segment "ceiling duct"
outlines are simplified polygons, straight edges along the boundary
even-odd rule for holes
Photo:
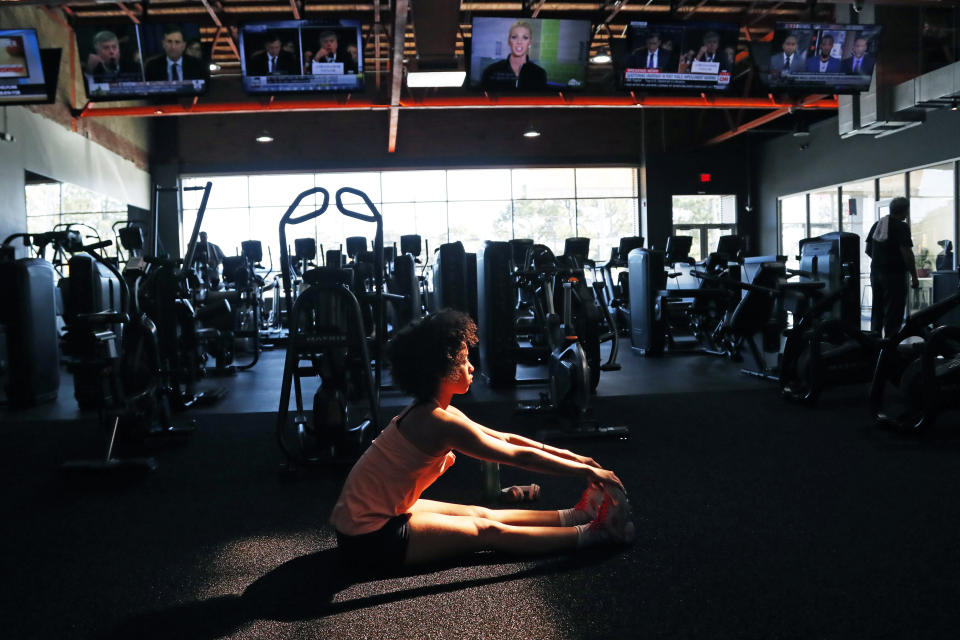
[[[852,95],[839,95],[838,100],[838,125],[841,138],[846,138],[855,135],[870,135],[881,137],[920,125],[925,119],[925,112],[913,110],[900,110],[896,108],[894,96],[898,87],[889,87],[877,90],[876,75],[868,91]]]
[[[456,53],[457,36],[460,26],[460,2],[448,0],[416,0],[412,4],[412,18],[417,59],[408,61],[407,66],[408,70],[421,72],[438,71],[460,71],[464,69],[462,59],[458,60]]]
[[[840,137],[865,134],[880,136],[904,130],[922,123],[927,111],[960,107],[960,62],[956,62],[898,84],[884,91],[876,91],[876,81],[871,86],[871,90],[860,95],[840,96],[838,106]]]
[[[955,62],[925,74],[898,86],[895,96],[895,107],[899,109],[936,109],[957,107],[960,103],[960,62]]]

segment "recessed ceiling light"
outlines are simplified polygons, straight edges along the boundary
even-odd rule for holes
[[[596,64],[605,64],[610,63],[612,59],[609,53],[606,49],[601,49],[596,55],[590,58],[590,62]]]
[[[522,136],[529,138],[535,138],[540,136],[541,134],[537,129],[532,126],[523,132]]]
[[[255,139],[257,143],[270,143],[274,141],[274,138],[269,135],[268,133],[264,132]]]
[[[407,75],[407,86],[415,88],[426,87],[461,87],[464,83],[466,75],[466,71],[433,71],[429,72],[409,72]]]

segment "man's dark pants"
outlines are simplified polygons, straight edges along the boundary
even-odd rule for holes
[[[894,337],[903,324],[908,289],[907,285],[906,272],[872,272],[870,277],[872,290],[871,330],[878,333],[882,327],[884,337],[889,338]]]

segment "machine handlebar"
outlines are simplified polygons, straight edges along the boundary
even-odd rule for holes
[[[366,193],[355,188],[349,187],[341,187],[337,192],[335,197],[338,210],[344,215],[366,222],[377,222],[381,220],[382,216]],[[366,214],[347,209],[344,205],[342,200],[345,193],[354,195],[362,199],[372,213]]]
[[[108,247],[113,245],[113,241],[109,239],[87,245],[83,245],[82,250],[85,251],[94,251]]]
[[[280,222],[281,226],[288,224],[294,225],[302,223],[322,215],[328,208],[330,197],[329,193],[324,187],[315,187],[300,193],[286,211],[283,216]],[[292,215],[303,199],[315,193],[323,193],[323,203],[319,208],[309,213],[298,216]]]

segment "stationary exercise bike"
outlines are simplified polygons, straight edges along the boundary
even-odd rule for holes
[[[626,436],[626,427],[601,427],[588,418],[593,393],[599,378],[600,364],[599,344],[600,336],[599,319],[591,289],[582,282],[582,271],[569,264],[560,264],[549,248],[543,245],[525,246],[521,265],[514,265],[514,247],[508,243],[488,241],[478,257],[479,322],[481,369],[483,375],[491,386],[504,386],[526,382],[547,383],[547,389],[537,401],[521,403],[517,408],[523,412],[554,412],[560,416],[564,429],[542,433],[545,439],[568,437]],[[529,380],[516,380],[517,362],[546,365],[548,377]],[[521,346],[518,336],[528,340],[530,344]]]

